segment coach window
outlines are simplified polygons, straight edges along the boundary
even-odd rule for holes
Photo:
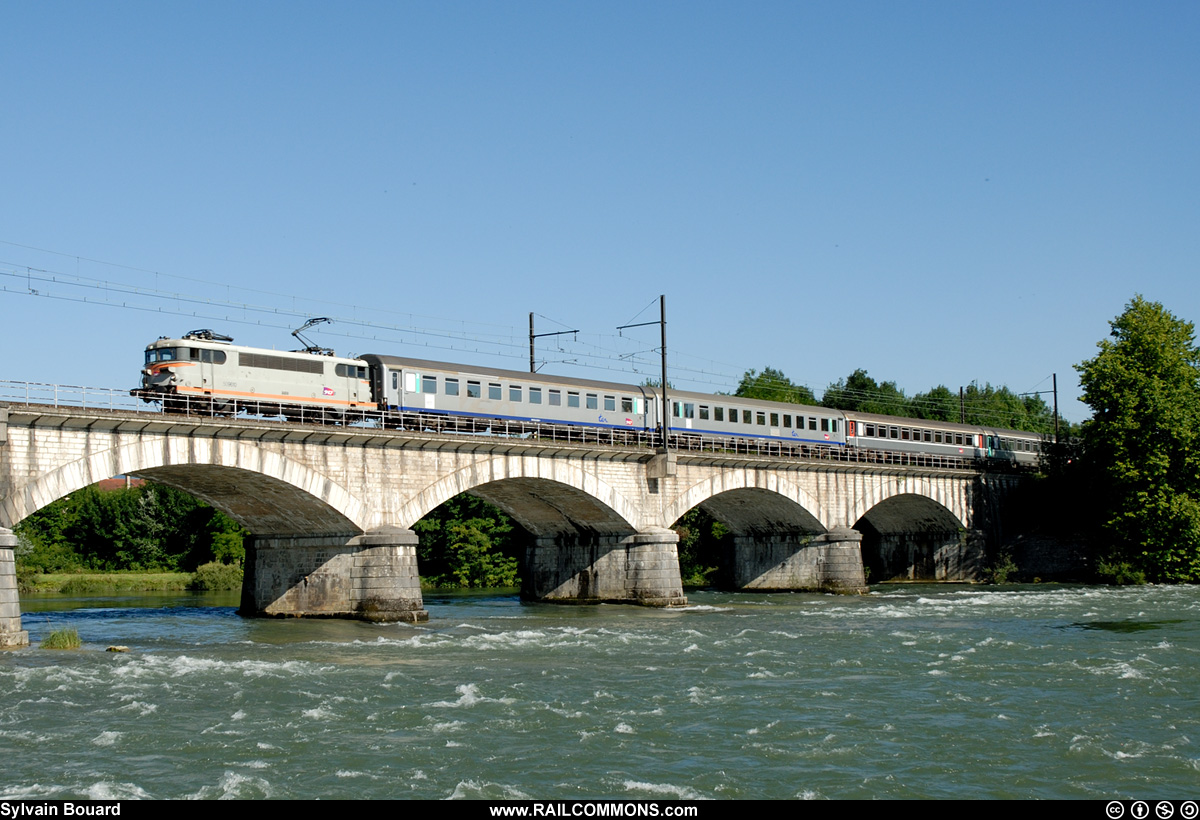
[[[621,402],[621,412],[626,413],[634,413],[634,401],[632,397],[622,397]]]
[[[923,439],[926,442],[933,442],[933,432],[925,429],[922,433]]]
[[[530,387],[528,391],[529,401],[532,404],[542,404],[542,388],[538,387]]]
[[[792,416],[789,414],[783,414],[783,428],[792,428]]]
[[[934,431],[934,443],[943,443],[943,433],[940,431]]]
[[[693,403],[684,403],[684,417],[688,419],[694,419],[696,415],[696,405]]]
[[[391,376],[391,387],[393,391],[398,390],[398,383],[399,371],[392,371]]]
[[[467,398],[474,398],[478,399],[482,397],[481,387],[481,383],[477,381],[467,381]]]
[[[961,433],[954,433],[954,444],[959,446],[963,446],[963,437]]]
[[[672,402],[673,406],[672,413],[673,417],[678,418],[682,418],[681,409],[681,404],[678,402]]]
[[[611,411],[615,412],[616,408],[616,397],[607,395],[604,398],[604,409],[607,411]]]
[[[580,408],[580,396],[578,392],[568,391],[568,407],[573,408]]]
[[[598,394],[586,394],[586,408],[592,410],[598,409]]]
[[[838,418],[831,421],[831,428],[832,432],[836,433],[840,432],[840,427]]]
[[[814,417],[808,417],[808,429],[811,431],[817,431],[817,419]]]
[[[699,418],[702,420],[709,420],[709,407],[705,405],[699,405]]]
[[[713,407],[714,421],[720,422],[724,422],[724,408],[720,407]]]
[[[900,433],[900,438],[905,441],[910,440],[910,432],[909,428],[901,428]]]
[[[502,400],[502,386],[498,383],[489,383],[488,390],[489,400]]]
[[[561,391],[558,389],[550,389],[548,395],[549,401],[549,405],[554,406],[561,406]]]
[[[894,426],[888,427],[889,435],[889,439],[899,439],[899,428]]]
[[[779,427],[779,414],[774,412],[770,414],[770,426],[775,427]]]
[[[765,411],[756,411],[756,422],[758,425],[765,426],[767,421]]]
[[[449,396],[459,396],[459,383],[457,379],[453,378],[447,378],[445,381],[445,394]]]
[[[437,394],[437,377],[428,375],[424,375],[421,380],[421,392],[428,394]]]
[[[830,432],[829,419],[822,417],[820,420],[820,428],[822,432]]]
[[[742,423],[747,424],[753,424],[753,411],[749,410],[742,410]]]
[[[522,387],[517,385],[509,385],[509,401],[515,403],[520,403],[522,400]]]

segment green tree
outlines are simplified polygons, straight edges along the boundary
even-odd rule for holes
[[[908,403],[903,393],[893,381],[878,383],[861,368],[854,371],[849,377],[827,387],[820,402],[823,406],[844,410],[898,416],[908,416]]]
[[[412,527],[419,534],[418,563],[423,583],[436,587],[476,587],[519,586],[518,555],[526,533],[499,509],[479,498],[466,494],[461,494],[440,505]]]
[[[914,395],[910,400],[910,409],[914,417],[945,422],[958,422],[960,418],[960,406],[958,394],[952,391],[944,385],[938,385],[927,392]]]
[[[91,485],[58,500],[26,518],[15,528],[22,545],[21,561],[23,569],[48,572],[83,568],[97,570],[191,570],[215,558],[231,564],[244,558],[243,529],[224,514],[184,492],[167,486],[148,482],[135,488],[102,491]]]
[[[683,586],[706,586],[719,582],[720,567],[727,562],[723,555],[733,548],[728,545],[728,527],[710,516],[702,507],[694,507],[677,521],[672,528],[679,537],[677,549]]]
[[[1126,560],[1153,581],[1200,581],[1200,402],[1200,351],[1196,346],[1193,326],[1139,295],[1128,304],[1125,311],[1112,322],[1111,338],[1100,341],[1097,356],[1078,365],[1086,403],[1092,408],[1094,416],[1083,425],[1084,458],[1091,471],[1104,511],[1103,528],[1113,540],[1113,558]]]
[[[744,374],[734,395],[739,397],[806,405],[816,405],[817,401],[813,393],[807,386],[795,384],[780,371],[767,366],[761,373],[751,369]]]

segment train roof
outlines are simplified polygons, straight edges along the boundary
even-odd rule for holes
[[[1026,437],[1035,436],[1041,438],[1043,434],[1026,431],[996,427],[992,425],[969,425],[956,422],[947,422],[929,419],[918,419],[906,417],[895,417],[887,415],[867,413],[855,411],[846,411],[845,416],[850,420],[889,424],[912,427],[918,426],[965,432],[975,432],[984,431],[1002,435],[1022,436]]]
[[[482,376],[490,376],[510,381],[551,383],[570,386],[589,387],[631,393],[655,389],[626,383],[604,382],[565,376],[510,370],[500,368],[409,358],[378,354],[364,354],[358,358],[370,363],[377,363],[393,367],[401,367],[433,369]]]
[[[301,350],[282,350],[234,344],[218,339],[209,339],[195,336],[176,338],[162,336],[147,345],[146,349],[169,347],[190,347],[219,349],[225,351],[243,351],[252,353],[301,358],[314,358],[322,360],[332,360],[342,363],[354,362],[356,364],[364,364],[360,358]]]

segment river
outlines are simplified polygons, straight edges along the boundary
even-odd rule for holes
[[[5,750],[0,798],[686,798],[1197,798],[1200,787],[1200,587],[924,586],[879,586],[868,596],[689,592],[690,606],[680,610],[526,604],[502,594],[426,595],[430,623],[417,626],[322,620],[247,620],[234,614],[234,599],[182,595],[85,599],[31,595],[22,602],[25,626],[35,644],[52,628],[75,627],[86,644],[81,651],[25,649],[0,653],[0,747]],[[129,653],[104,652],[111,643],[129,646]]]

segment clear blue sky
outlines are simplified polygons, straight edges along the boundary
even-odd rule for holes
[[[380,352],[526,368],[527,315],[536,311],[539,331],[578,327],[586,334],[553,350],[547,371],[640,382],[642,374],[575,370],[558,359],[647,350],[658,342],[653,327],[616,340],[616,329],[666,293],[674,383],[690,389],[731,390],[744,369],[772,366],[818,390],[860,367],[911,392],[978,381],[1042,390],[1058,372],[1064,416],[1084,419],[1075,371],[1136,291],[1189,320],[1200,320],[1200,4],[1193,2],[789,3],[557,2],[9,2],[0,4],[0,311],[1,378],[132,388],[146,342],[210,326],[249,344],[289,348],[294,318],[231,309],[235,302],[449,334],[410,334],[341,322],[313,337],[346,353]],[[109,288],[34,281],[40,271],[109,282]],[[182,294],[196,302],[119,292],[124,285]]]

